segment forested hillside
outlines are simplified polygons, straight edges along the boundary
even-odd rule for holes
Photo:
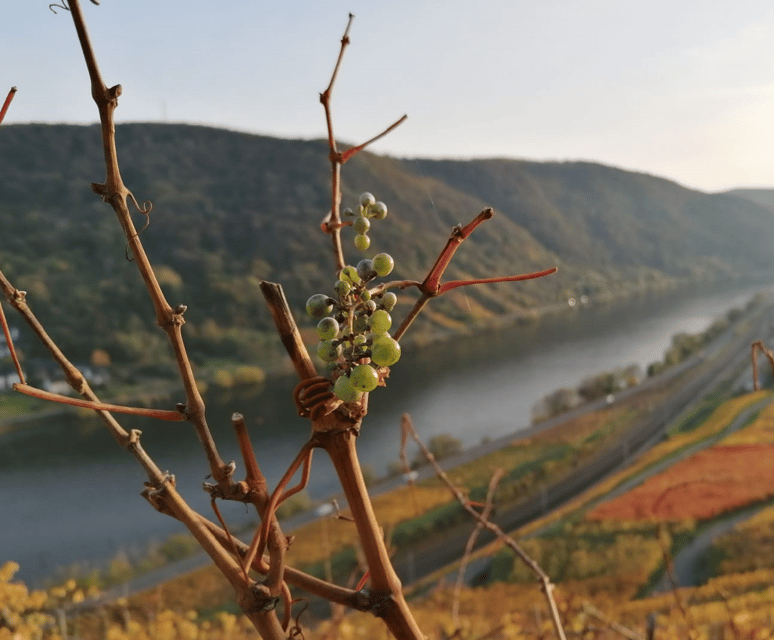
[[[659,288],[690,280],[722,279],[774,266],[774,219],[767,208],[734,196],[695,192],[663,179],[589,163],[539,163],[513,160],[459,161],[402,160],[362,153],[344,167],[343,206],[353,205],[361,191],[370,191],[389,205],[389,222],[377,226],[369,253],[388,252],[396,259],[395,278],[423,278],[455,223],[465,223],[487,205],[498,215],[475,233],[457,254],[447,277],[488,277],[560,266],[559,274],[536,281],[459,290],[439,301],[415,335],[434,330],[464,330],[574,296],[609,297],[627,291]],[[258,362],[272,328],[257,285],[262,278],[282,283],[294,309],[300,311],[310,293],[331,291],[333,281],[329,242],[317,225],[328,210],[330,182],[326,143],[284,140],[189,125],[131,124],[118,127],[118,146],[124,180],[139,201],[151,200],[154,206],[142,238],[171,302],[188,304],[188,343],[196,360],[218,357]],[[28,291],[31,304],[70,355],[85,360],[95,347],[106,350],[114,362],[133,361],[153,366],[166,349],[157,349],[163,342],[135,268],[126,258],[124,241],[110,209],[90,190],[89,183],[103,180],[104,170],[97,126],[5,125],[0,135],[0,267],[17,286]],[[345,247],[353,264],[363,256],[352,247],[352,234],[345,231]],[[409,300],[407,293],[395,314],[399,319]],[[33,355],[36,347],[31,340],[23,346]],[[146,219],[137,213],[136,226],[142,228]]]

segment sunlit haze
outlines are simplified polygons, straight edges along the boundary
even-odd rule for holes
[[[636,3],[617,0],[467,1],[451,0],[232,2],[133,0],[103,0],[100,7],[81,0],[106,83],[124,85],[116,121],[160,121],[196,123],[282,137],[308,138],[325,136],[325,122],[318,95],[327,85],[350,10],[356,16],[334,98],[336,136],[347,141],[362,142],[407,112],[409,120],[372,150],[399,156],[471,158],[497,156],[533,159],[584,159],[667,177],[690,187],[713,191],[739,186],[774,186],[774,4],[769,0],[654,0]],[[66,11],[51,12],[47,1],[19,0],[5,2],[0,31],[0,94],[15,84],[19,90],[5,122],[93,122],[97,118],[70,16]]]

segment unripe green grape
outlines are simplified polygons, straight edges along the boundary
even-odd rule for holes
[[[362,394],[355,389],[349,377],[342,375],[335,382],[333,391],[336,396],[344,402],[354,402],[360,399]]]
[[[326,317],[321,319],[317,326],[317,333],[321,341],[322,340],[331,340],[337,337],[339,330],[338,322],[333,317]]]
[[[309,315],[314,318],[322,318],[328,315],[333,310],[333,305],[328,296],[321,294],[313,294],[308,300],[306,304],[306,310]]]
[[[356,334],[365,332],[368,328],[368,316],[364,315],[356,315],[353,321],[353,330]]]
[[[373,390],[378,386],[379,376],[375,369],[368,364],[361,364],[354,368],[350,375],[350,382],[356,391],[365,392],[369,392]]]
[[[372,217],[376,219],[384,219],[387,214],[387,205],[383,202],[376,202],[370,206],[369,211]]]
[[[361,301],[366,302],[370,300],[371,300],[372,296],[371,292],[369,290],[365,289],[361,292],[359,297]]]
[[[373,313],[377,308],[376,302],[372,300],[367,300],[364,305],[367,311],[371,313]]]
[[[371,332],[375,334],[383,334],[390,330],[392,323],[392,319],[389,313],[382,309],[380,309],[373,312],[370,319],[370,323],[369,323]]]
[[[377,337],[373,340],[371,351],[371,358],[374,363],[380,366],[390,366],[394,364],[399,360],[401,353],[400,344],[388,335],[384,334]]]
[[[362,207],[368,207],[376,203],[375,197],[369,192],[364,192],[359,198],[359,202]]]
[[[375,277],[375,273],[373,267],[373,260],[369,259],[363,259],[358,263],[357,268],[357,274],[361,280],[367,281]]]
[[[368,235],[364,234],[357,234],[354,239],[354,243],[357,249],[364,251],[370,246],[370,239]]]
[[[370,222],[367,218],[360,216],[355,219],[353,226],[354,231],[358,234],[365,234],[369,231],[370,227]]]
[[[339,297],[342,298],[346,297],[350,292],[352,288],[351,284],[343,280],[339,280],[334,284],[334,289]]]
[[[343,281],[352,284],[356,285],[360,283],[361,279],[358,274],[358,271],[354,267],[350,266],[345,266],[340,273],[339,278]]]
[[[378,276],[383,277],[390,274],[394,267],[394,260],[388,253],[380,253],[373,257],[373,268]]]
[[[324,340],[319,343],[317,351],[318,357],[325,362],[332,362],[338,360],[341,355],[342,348],[340,344],[333,340]]]
[[[392,311],[395,306],[397,302],[397,297],[395,293],[387,291],[389,292],[384,293],[381,300],[382,307],[388,312]]]

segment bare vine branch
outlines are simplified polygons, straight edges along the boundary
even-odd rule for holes
[[[115,137],[114,113],[122,90],[120,84],[109,88],[103,81],[78,0],[70,0],[70,10],[91,81],[91,92],[99,112],[107,180],[102,184],[93,183],[92,187],[115,211],[155,309],[157,322],[165,332],[172,347],[180,376],[186,394],[185,415],[195,428],[208,460],[211,472],[216,481],[228,483],[228,470],[220,456],[206,421],[204,402],[198,389],[182,337],[184,305],[177,305],[174,309],[166,300],[134,225],[128,208],[127,199],[133,198],[121,179]]]
[[[17,87],[13,86],[9,91],[1,108],[0,109],[0,122],[1,124],[15,95],[17,91]]]
[[[464,227],[458,225],[454,227],[446,244],[425,278],[420,284],[409,281],[398,284],[401,288],[405,286],[416,286],[422,294],[393,335],[394,340],[399,341],[427,304],[431,298],[440,296],[452,289],[463,286],[492,283],[521,281],[538,278],[555,273],[559,268],[555,267],[537,272],[512,276],[508,276],[480,279],[452,281],[441,285],[441,280],[455,253],[463,241],[469,237],[474,230],[484,222],[492,218],[494,214],[493,208],[486,208]]]
[[[437,476],[449,489],[463,508],[479,523],[484,527],[489,530],[524,562],[538,580],[547,603],[556,636],[561,640],[567,640],[553,593],[554,586],[551,582],[549,577],[542,569],[521,547],[516,540],[507,534],[496,524],[485,518],[474,509],[468,499],[452,481],[438,464],[434,456],[425,445],[414,428],[412,420],[408,414],[402,414],[401,427],[416,443],[434,470]]]

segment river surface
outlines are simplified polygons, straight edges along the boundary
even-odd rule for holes
[[[470,445],[518,431],[529,425],[532,406],[543,396],[560,387],[575,385],[588,375],[632,364],[644,366],[661,358],[675,332],[700,332],[730,308],[743,306],[758,291],[774,287],[758,285],[711,293],[691,290],[675,295],[630,300],[616,306],[588,306],[523,327],[496,331],[429,347],[417,354],[406,348],[386,387],[371,394],[370,410],[358,442],[362,462],[381,475],[389,463],[398,460],[401,413],[409,412],[422,438],[446,432]],[[154,511],[139,495],[146,477],[134,460],[117,446],[98,420],[71,416],[29,425],[0,435],[0,565],[8,559],[22,564],[18,576],[37,587],[59,567],[78,563],[87,568],[122,551],[133,557],[142,554],[149,542],[183,530],[179,523]],[[253,393],[233,393],[207,398],[209,423],[224,460],[239,459],[229,420],[233,411],[244,413],[251,432],[259,464],[271,484],[276,482],[309,435],[309,423],[297,416],[291,398],[294,378],[274,378]],[[197,510],[211,514],[208,496],[200,489],[208,470],[193,430],[186,424],[121,418],[123,426],[143,430],[142,443],[160,467],[175,474],[178,488]],[[337,491],[333,470],[322,452],[316,452],[309,494],[316,499]],[[245,520],[245,505],[229,504],[221,506],[228,520]],[[239,463],[237,477],[244,477]]]

